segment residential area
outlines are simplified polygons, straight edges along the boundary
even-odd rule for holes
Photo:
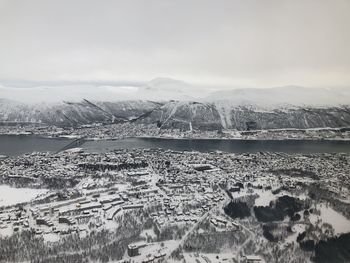
[[[4,196],[0,197],[1,210],[0,214],[1,260],[23,260],[34,258],[41,262],[52,262],[62,259],[83,262],[91,260],[106,262],[286,262],[285,255],[295,258],[295,262],[309,262],[305,259],[318,258],[318,243],[350,233],[349,154],[295,154],[262,152],[256,153],[232,154],[217,151],[206,153],[188,151],[184,152],[158,149],[124,149],[103,153],[91,153],[77,148],[55,153],[36,152],[0,160],[1,185],[9,185],[12,190],[31,189],[39,194],[19,203],[2,203]],[[9,244],[18,243],[17,249],[10,251],[5,248]],[[32,243],[26,244],[29,239]]]

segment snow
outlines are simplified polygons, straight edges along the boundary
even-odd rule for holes
[[[222,104],[216,105],[216,108],[220,116],[222,126],[226,129],[226,128],[231,127],[232,127],[231,114],[232,108],[230,104],[231,103],[224,102],[220,103]]]
[[[58,234],[52,233],[47,233],[43,235],[44,240],[47,242],[56,242],[60,240],[60,236]]]
[[[184,253],[184,257],[186,262],[191,263],[202,263],[210,262],[214,263],[227,262],[233,262],[232,258],[236,258],[238,256],[232,253],[221,253],[217,254],[211,253]]]
[[[263,191],[259,190],[261,191],[256,191],[256,192],[259,196],[255,201],[255,206],[269,206],[270,202],[276,200],[276,196],[270,191]]]
[[[310,215],[310,220],[314,225],[318,221],[316,220],[321,219],[322,223],[327,223],[333,226],[334,230],[335,230],[335,234],[350,232],[350,220],[349,220],[344,216],[336,211],[332,208],[327,206],[323,203],[317,206],[317,210],[320,210],[321,214],[320,216],[313,214]]]
[[[6,185],[0,185],[0,206],[7,206],[30,201],[39,195],[47,192],[48,190],[44,189],[40,189],[20,188],[16,188]]]

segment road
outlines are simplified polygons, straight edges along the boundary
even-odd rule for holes
[[[247,231],[250,235],[248,239],[241,245],[237,251],[236,257],[236,261],[239,263],[240,263],[240,256],[239,256],[242,249],[251,241],[254,236],[254,238],[256,237],[255,233],[254,233],[249,229],[246,227],[242,225],[239,226],[243,227],[241,228]]]
[[[182,247],[185,241],[186,241],[188,236],[207,218],[211,212],[219,207],[220,207],[228,200],[225,200],[220,202],[214,206],[200,217],[197,222],[193,225],[181,239],[179,242],[173,249],[169,250],[169,252],[165,258],[165,262],[167,262],[167,261],[173,252],[177,250],[181,245]]]

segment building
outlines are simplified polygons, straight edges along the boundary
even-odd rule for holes
[[[245,258],[245,262],[248,263],[262,263],[266,262],[259,256],[253,255],[246,255]]]
[[[139,243],[129,244],[127,248],[127,252],[130,257],[138,256],[139,254],[139,249],[143,247],[147,246],[147,244],[143,242],[141,243]]]
[[[75,224],[75,223],[74,219],[73,219],[69,217],[59,217],[58,220],[59,224],[60,223],[71,225]]]
[[[50,227],[54,225],[53,224],[50,219],[44,218],[40,218],[36,219],[36,224],[39,225],[45,225]]]

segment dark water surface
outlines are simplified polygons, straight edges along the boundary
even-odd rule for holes
[[[83,147],[86,151],[93,152],[103,152],[115,149],[128,148],[126,149],[137,148],[159,148],[182,151],[186,150],[189,151],[194,150],[204,152],[220,150],[226,152],[239,153],[263,151],[293,153],[324,153],[339,152],[350,153],[350,141],[331,141],[321,140],[317,141],[303,140],[282,140],[278,141],[274,140],[232,140],[210,139],[169,139],[147,138],[130,138],[130,139],[106,141],[90,141],[85,143]]]
[[[194,150],[203,152],[216,151],[216,150],[235,153],[266,151],[275,152],[298,153],[324,153],[339,152],[350,153],[350,141],[330,141],[322,140],[318,141],[300,140],[284,140],[280,141],[268,140],[231,140],[209,139],[169,139],[147,138],[128,138],[130,139],[116,140],[90,141],[85,142],[81,147],[90,152],[104,152],[116,149],[149,148],[159,148],[182,151],[185,150],[189,151]],[[49,151],[54,152],[59,150],[72,142],[72,139],[60,138],[45,138],[34,136],[22,136],[0,135],[0,154],[10,156],[14,156],[35,151]]]
[[[0,135],[0,155],[15,156],[36,151],[47,151],[54,152],[59,150],[68,144],[72,141],[71,139],[61,138],[45,138],[36,136],[18,135]]]

